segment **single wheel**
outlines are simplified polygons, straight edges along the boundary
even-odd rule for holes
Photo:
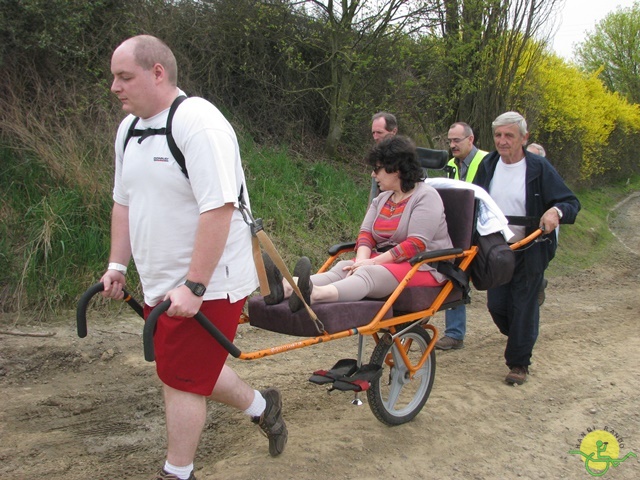
[[[367,394],[369,405],[375,416],[382,422],[391,426],[403,424],[410,421],[421,411],[429,396],[434,382],[436,365],[435,348],[430,354],[421,368],[410,378],[408,370],[400,354],[399,348],[395,342],[390,345],[381,340],[376,346],[372,354],[370,363],[382,366],[382,375],[372,382]],[[401,344],[407,355],[412,365],[417,365],[431,340],[429,333],[423,328],[417,325],[400,336]]]

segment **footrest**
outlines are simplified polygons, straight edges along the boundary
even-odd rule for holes
[[[359,392],[368,390],[370,388],[371,382],[380,377],[382,372],[382,366],[373,364],[364,364],[353,375],[341,377],[334,382],[332,389],[344,391],[352,391]]]
[[[316,370],[309,379],[310,382],[318,384],[324,384],[331,383],[344,376],[349,376],[356,372],[357,368],[357,361],[354,359],[341,359],[329,370]]]

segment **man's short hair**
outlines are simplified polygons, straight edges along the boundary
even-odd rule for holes
[[[527,131],[527,125],[526,121],[522,115],[517,112],[513,111],[509,111],[502,114],[497,117],[492,123],[492,131],[495,132],[496,127],[515,124],[517,125],[522,136],[526,135]]]
[[[386,130],[391,131],[398,126],[396,117],[392,114],[388,112],[382,111],[381,112],[375,113],[372,117],[372,122],[379,118],[384,118],[385,122]]]
[[[527,149],[532,148],[536,149],[539,155],[543,157],[546,157],[546,152],[542,145],[535,143],[531,143],[527,148]]]
[[[469,136],[474,135],[474,133],[472,129],[467,123],[463,122],[455,122],[449,127],[449,131],[457,126],[461,126],[463,129],[463,134],[468,137]]]
[[[174,55],[170,48],[161,40],[156,37],[149,35],[141,35],[131,38],[134,42],[134,57],[137,64],[146,70],[151,70],[155,64],[161,64],[165,69],[169,83],[173,86],[177,86],[177,63]]]

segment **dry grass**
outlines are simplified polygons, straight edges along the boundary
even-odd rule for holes
[[[112,107],[112,103],[101,93],[95,94],[90,90],[79,91],[73,86],[59,84],[44,85],[35,74],[26,76],[23,71],[20,78],[6,79],[11,88],[5,88],[0,97],[0,130],[4,142],[17,152],[21,152],[41,163],[57,185],[64,185],[76,188],[89,199],[95,199],[109,191],[112,172],[113,133],[121,115]]]

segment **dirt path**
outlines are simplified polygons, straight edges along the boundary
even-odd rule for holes
[[[640,197],[636,196],[619,206],[610,223],[621,243],[612,250],[608,263],[575,275],[550,277],[546,303],[542,308],[541,334],[535,349],[530,381],[518,388],[502,383],[507,372],[503,359],[504,340],[489,318],[482,293],[476,291],[469,312],[468,334],[464,350],[438,354],[435,385],[426,406],[413,422],[393,429],[377,421],[366,404],[353,407],[351,394],[327,391],[306,381],[313,370],[330,367],[337,359],[356,356],[356,340],[351,338],[249,362],[230,360],[239,373],[257,388],[272,385],[282,389],[290,437],[286,452],[280,458],[269,458],[266,441],[240,413],[212,404],[196,463],[198,479],[259,479],[525,479],[590,478],[580,457],[569,453],[589,429],[613,429],[620,434],[620,457],[631,450],[640,456],[640,337],[637,330],[640,307]],[[13,326],[11,318],[3,317],[0,330],[18,330],[30,333],[55,332],[55,337],[0,336],[0,479],[147,479],[164,458],[164,426],[160,390],[153,367],[142,359],[141,321],[123,309],[126,315],[108,320],[94,316],[89,319],[89,337],[80,340],[76,335],[73,314],[53,325]],[[284,337],[241,325],[238,347],[247,350],[284,343]],[[605,474],[606,479],[640,479],[639,459],[630,458]],[[440,329],[444,327],[441,313],[432,322]]]

